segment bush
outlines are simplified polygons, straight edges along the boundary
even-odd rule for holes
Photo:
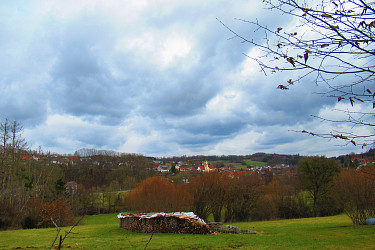
[[[169,179],[157,176],[143,180],[126,196],[126,208],[131,211],[140,212],[168,212],[189,210],[191,206],[191,197],[189,193],[181,186],[175,186]]]
[[[287,219],[311,217],[313,214],[312,208],[308,205],[307,199],[301,194],[297,194],[299,195],[282,196],[279,202],[278,207],[278,214],[279,218]]]
[[[354,224],[361,225],[366,224],[366,219],[371,216],[371,217],[375,217],[375,169],[364,169],[360,171],[352,169],[348,171],[341,174],[336,180],[335,185],[336,183],[337,193],[339,194],[338,198],[344,208],[345,213],[347,214]]]
[[[26,203],[25,208],[25,213],[26,217],[21,221],[22,228],[54,227],[51,221],[51,217],[58,226],[68,226],[73,224],[74,220],[72,213],[70,208],[63,197],[61,197],[55,201],[47,202],[39,198],[31,199]]]
[[[38,223],[37,219],[36,219],[31,216],[26,216],[21,222],[22,228],[25,229],[29,229],[36,228],[38,227]]]
[[[7,223],[1,219],[0,220],[0,230],[6,230],[8,226],[7,227]]]
[[[262,220],[262,221],[276,218],[278,214],[276,203],[273,197],[269,195],[264,195],[258,202],[254,210],[251,214],[251,220]]]

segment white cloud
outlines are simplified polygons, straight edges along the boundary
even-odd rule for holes
[[[40,145],[47,150],[60,153],[71,153],[80,148],[108,149],[150,155],[233,154],[247,154],[259,151],[287,153],[340,152],[328,143],[320,140],[318,146],[310,142],[310,137],[297,136],[289,131],[298,128],[309,128],[326,129],[323,125],[310,118],[311,114],[340,118],[337,113],[330,111],[333,102],[310,94],[316,90],[309,82],[296,86],[288,92],[281,92],[275,88],[286,75],[271,74],[265,78],[257,63],[241,53],[258,58],[260,52],[234,39],[228,39],[232,36],[216,19],[217,17],[238,32],[254,39],[262,39],[249,30],[248,24],[233,18],[258,19],[268,25],[288,25],[289,20],[284,16],[265,11],[261,1],[174,1],[170,0],[140,1],[103,1],[95,0],[69,1],[7,2],[0,7],[0,58],[0,88],[0,118],[16,119],[25,125],[25,138],[35,147]]]

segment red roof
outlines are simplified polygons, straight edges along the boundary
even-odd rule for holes
[[[22,155],[21,158],[24,159],[33,159],[33,157],[31,156]]]
[[[353,158],[350,160],[355,161],[355,160],[365,163],[375,163],[375,160],[369,160],[361,158]]]

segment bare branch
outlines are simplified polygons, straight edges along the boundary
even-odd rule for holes
[[[258,50],[261,54],[256,57],[249,55],[245,56],[255,61],[266,76],[270,73],[289,72],[298,72],[294,79],[287,78],[276,84],[277,88],[284,90],[289,88],[298,83],[308,80],[306,76],[315,77],[315,85],[325,84],[328,90],[320,94],[333,98],[340,102],[346,102],[353,106],[360,104],[362,114],[351,111],[345,111],[348,119],[342,120],[336,120],[313,116],[325,122],[350,124],[351,128],[362,126],[373,129],[375,125],[375,112],[366,111],[375,109],[375,24],[375,5],[364,0],[322,0],[317,3],[297,0],[264,0],[267,8],[271,10],[276,10],[298,21],[294,31],[292,27],[270,27],[262,24],[257,20],[253,21],[241,19],[234,19],[252,26],[254,30],[254,38],[248,38],[240,34],[218,19],[221,24],[231,33],[233,39],[237,39],[242,43],[247,43]],[[341,133],[333,130],[328,133],[316,133],[304,131],[312,135],[330,138],[343,139],[351,144],[358,145],[355,140],[367,138],[361,145],[375,144],[375,137],[372,132],[367,135],[358,135],[349,130]],[[258,40],[259,32],[263,33],[264,40]]]
[[[50,219],[54,226],[56,227],[57,231],[57,232],[53,241],[50,247],[49,246],[49,250],[50,248],[51,250],[54,245],[58,237],[61,230],[54,221],[52,217],[50,217]]]

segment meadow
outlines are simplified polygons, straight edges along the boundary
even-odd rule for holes
[[[74,228],[63,243],[63,248],[84,249],[144,249],[148,241],[147,249],[229,249],[233,248],[244,249],[367,249],[375,249],[375,226],[354,226],[346,215],[312,218],[255,222],[230,223],[240,228],[254,230],[258,234],[225,234],[203,235],[173,234],[145,234],[129,232],[119,227],[119,221],[114,213],[104,215],[95,215],[84,218],[80,225]],[[34,229],[0,231],[0,249],[25,249],[29,248],[44,249],[49,247],[56,234],[56,228]],[[62,228],[63,232],[71,228]]]
[[[246,169],[246,165],[242,165],[241,163],[228,161],[222,160],[224,161],[213,161],[209,162],[212,164],[219,163],[217,162],[224,164],[224,166],[228,167],[230,166],[236,169]],[[264,162],[257,161],[253,161],[249,159],[243,159],[243,160],[247,165],[255,167],[256,166],[263,166],[267,164]]]

